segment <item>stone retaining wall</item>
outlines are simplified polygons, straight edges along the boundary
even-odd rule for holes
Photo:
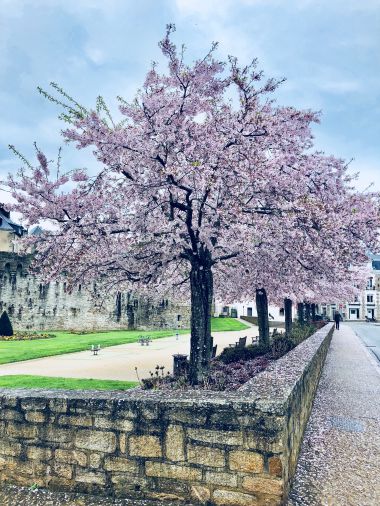
[[[104,299],[96,293],[96,283],[85,285],[79,284],[69,292],[64,277],[59,281],[48,283],[43,283],[39,276],[30,272],[29,266],[32,259],[30,255],[23,256],[12,253],[0,252],[0,312],[7,310],[13,326],[17,330],[97,330],[136,329],[149,330],[155,328],[188,328],[190,321],[190,306],[185,304],[178,304],[166,299],[159,301],[150,299],[131,292],[126,292],[115,294],[110,294]]]
[[[294,471],[303,433],[333,330],[329,324],[234,393],[202,392],[156,392],[133,390],[125,393],[0,390],[0,481],[30,486],[34,484],[55,489],[140,498],[195,504],[229,506],[277,505],[284,503]]]

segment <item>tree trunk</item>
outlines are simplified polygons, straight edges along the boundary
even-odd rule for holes
[[[285,332],[286,336],[290,336],[292,328],[292,300],[288,298],[285,298],[284,301],[285,324]]]
[[[192,385],[200,384],[208,373],[212,350],[211,325],[211,315],[213,295],[213,278],[209,256],[207,254],[207,258],[202,260],[198,258],[192,260],[190,276],[191,298],[191,341],[189,378]]]
[[[305,318],[308,324],[311,320],[311,307],[310,303],[306,303],[304,304],[305,308]]]
[[[300,324],[304,324],[304,304],[302,303],[298,303],[297,307],[298,317],[298,321]]]
[[[267,295],[265,289],[256,289],[256,305],[258,321],[259,333],[259,345],[269,346],[270,343],[269,338],[269,329],[268,306]]]
[[[312,321],[315,321],[316,313],[316,304],[312,303],[311,306],[311,315]]]

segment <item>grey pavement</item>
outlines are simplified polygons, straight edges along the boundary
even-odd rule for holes
[[[343,324],[339,331],[335,331],[318,388],[312,411],[305,434],[293,487],[288,502],[289,506],[376,506],[380,504],[380,365],[355,333],[356,327]]]
[[[359,322],[358,323],[350,322],[349,325],[352,329],[360,338],[363,342],[365,346],[369,349],[369,351],[375,355],[376,359],[380,361],[380,324]]]

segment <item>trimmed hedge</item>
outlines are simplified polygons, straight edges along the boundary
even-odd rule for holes
[[[5,336],[12,336],[13,334],[13,328],[10,320],[8,315],[6,311],[4,311],[1,316],[0,319],[0,335]]]
[[[241,360],[245,361],[254,359],[255,358],[264,355],[270,351],[269,347],[261,345],[250,345],[243,348],[237,348],[239,347],[231,348],[225,348],[222,352],[218,358],[224,363],[227,364],[240,361]]]

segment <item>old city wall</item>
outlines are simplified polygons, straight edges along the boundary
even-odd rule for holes
[[[123,393],[35,391],[0,390],[0,477],[2,481],[28,486],[37,485],[54,489],[159,500],[161,505],[168,501],[190,501],[195,504],[226,506],[284,505],[294,472],[304,431],[333,330],[330,323],[234,393],[224,393],[201,391],[185,392],[143,391],[136,389]]]
[[[110,296],[104,301],[93,299],[89,290],[81,285],[76,286],[73,291],[69,294],[64,280],[45,284],[36,275],[29,273],[30,257],[17,255],[12,253],[0,252],[0,311],[7,310],[15,329],[21,329],[46,330],[50,329],[91,330],[102,330],[122,328],[136,329],[168,328],[189,327],[189,307],[174,304],[167,300],[158,302],[142,298],[130,293],[121,293]]]

